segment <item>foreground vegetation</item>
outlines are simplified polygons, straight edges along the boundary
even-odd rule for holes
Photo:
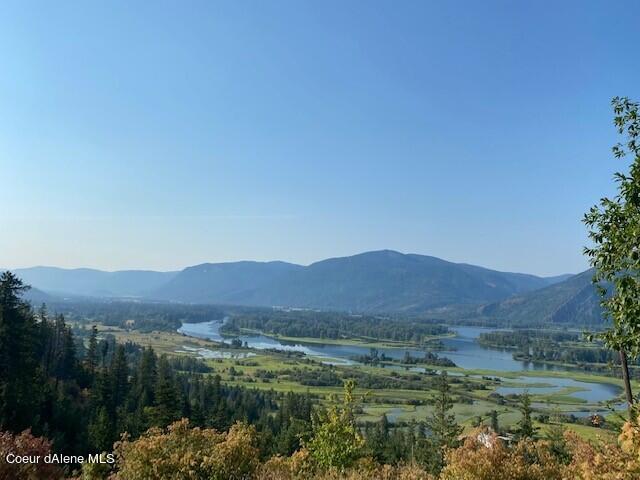
[[[185,418],[164,428],[153,427],[135,440],[126,435],[114,445],[112,454],[104,453],[103,458],[113,457],[114,463],[85,463],[75,478],[87,480],[237,479],[258,480],[348,479],[414,480],[492,480],[496,479],[533,480],[586,480],[635,479],[640,475],[640,426],[634,422],[626,422],[616,443],[587,442],[556,427],[538,440],[529,418],[523,417],[512,440],[507,440],[490,428],[479,428],[460,438],[458,428],[450,415],[445,378],[436,401],[439,409],[429,419],[430,437],[414,432],[403,434],[404,439],[412,437],[411,456],[397,460],[400,438],[391,436],[382,423],[365,438],[353,422],[354,397],[351,384],[346,385],[343,400],[325,411],[314,415],[308,435],[292,455],[264,458],[261,454],[261,438],[256,428],[243,422],[234,423],[225,433],[209,428],[195,427]],[[48,454],[51,442],[24,432],[18,435],[0,434],[0,451],[24,455]],[[63,479],[67,473],[60,467],[43,464],[6,464],[0,464],[0,477],[5,478]]]

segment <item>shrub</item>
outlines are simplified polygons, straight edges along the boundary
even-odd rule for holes
[[[250,478],[258,466],[258,450],[256,446],[256,433],[254,428],[240,423],[235,424],[227,433],[220,433],[212,429],[190,428],[187,418],[172,424],[166,429],[152,428],[137,440],[129,442],[126,438],[116,444],[115,449],[118,472],[113,478],[117,480],[156,480],[174,479],[197,480],[224,480]]]
[[[21,433],[16,435],[8,432],[0,432],[0,479],[56,480],[64,478],[64,474],[62,470],[58,465],[44,462],[44,457],[51,452],[51,442],[45,438],[32,436],[30,430],[26,430]],[[13,454],[17,456],[40,456],[39,461],[35,463],[10,463],[5,460],[8,454]]]

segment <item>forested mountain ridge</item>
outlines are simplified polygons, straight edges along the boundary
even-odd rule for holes
[[[268,285],[305,268],[299,265],[279,261],[267,262],[241,261],[222,263],[207,263],[185,268],[165,284],[150,292],[150,296],[158,299],[196,303],[248,304],[247,299],[264,289],[268,288]]]
[[[567,276],[544,278],[526,274],[502,272],[467,264],[449,262],[436,257],[383,250],[324,260],[305,266],[282,262],[259,262],[249,261],[218,263],[207,263],[189,267],[177,272],[128,271],[105,272],[91,269],[68,270],[49,267],[38,267],[14,270],[28,283],[45,292],[102,297],[138,297],[152,300],[191,303],[257,306],[282,306],[364,312],[395,312],[420,313],[432,308],[456,304],[480,304],[498,302],[508,298],[545,287],[562,280]]]
[[[537,290],[514,296],[501,301],[484,304],[478,307],[463,309],[453,309],[445,314],[451,318],[455,317],[478,321],[492,321],[496,323],[516,326],[521,325],[527,326],[545,324],[574,325],[594,325],[602,323],[602,312],[597,291],[592,282],[593,270],[590,269],[557,283]]]
[[[281,305],[325,309],[348,310],[367,312],[408,312],[424,310],[428,307],[456,303],[473,303],[499,300],[514,294],[546,286],[546,280],[532,275],[500,272],[465,264],[457,264],[434,257],[384,250],[364,253],[348,257],[334,258],[314,263],[246,296],[242,303],[253,305]]]
[[[478,303],[502,300],[510,296],[544,287],[557,280],[524,274],[501,272],[466,264],[457,264],[434,257],[384,250],[320,261],[305,267],[281,262],[241,262],[222,264],[204,264],[188,268],[177,274],[172,280],[150,294],[157,299],[198,303],[216,303],[261,306],[280,306],[373,312],[418,312],[431,307],[459,303]]]

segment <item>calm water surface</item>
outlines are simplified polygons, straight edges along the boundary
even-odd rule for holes
[[[532,394],[560,393],[562,389],[569,387],[577,387],[583,390],[570,394],[591,403],[605,402],[619,395],[621,390],[617,385],[586,382],[571,379],[544,376],[545,371],[558,371],[567,370],[558,366],[532,362],[525,362],[513,359],[512,351],[481,346],[477,341],[480,333],[496,330],[491,328],[475,327],[451,327],[457,336],[443,339],[445,350],[436,352],[441,356],[451,359],[458,366],[465,369],[481,369],[510,372],[527,371],[540,371],[540,376],[503,380],[513,383],[542,384],[538,387],[530,385],[526,387],[508,386],[500,387],[495,391],[503,395],[523,393],[526,389]],[[309,356],[319,358],[325,363],[340,364],[355,364],[350,358],[370,353],[370,348],[354,345],[337,345],[316,343],[288,342],[257,334],[258,335],[241,335],[237,337],[251,348],[301,352]],[[188,336],[208,339],[229,344],[229,339],[220,335],[219,330],[224,321],[215,320],[210,322],[200,323],[185,323],[177,331]],[[407,352],[413,356],[423,356],[424,350],[417,348],[403,348],[379,347],[378,351],[394,359],[402,359]]]

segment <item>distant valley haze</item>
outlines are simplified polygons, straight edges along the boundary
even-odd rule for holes
[[[498,315],[511,318],[515,322],[524,322],[532,316],[545,317],[550,322],[564,322],[578,315],[588,324],[598,320],[600,313],[594,288],[591,284],[591,272],[544,277],[523,273],[497,271],[469,264],[448,262],[437,257],[380,250],[344,257],[330,258],[306,266],[279,261],[263,262],[247,261],[200,264],[169,272],[130,270],[108,272],[94,269],[64,269],[53,267],[35,267],[12,270],[35,290],[33,301],[59,300],[67,296],[93,298],[267,307],[286,307],[358,312],[424,315],[448,318],[482,317]]]

